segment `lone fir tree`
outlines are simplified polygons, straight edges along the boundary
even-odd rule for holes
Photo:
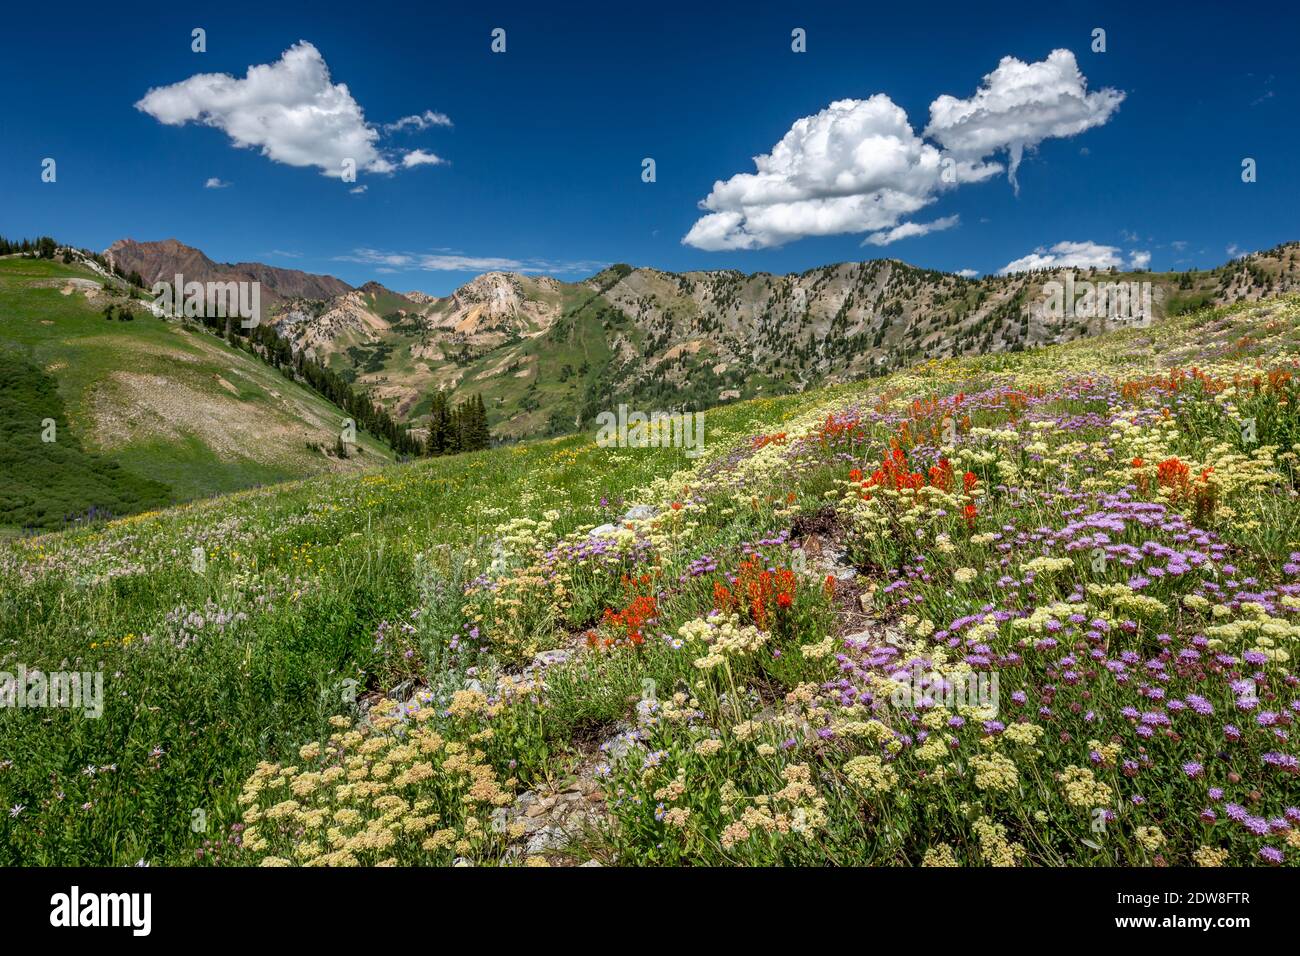
[[[426,455],[433,456],[486,449],[492,444],[485,405],[480,394],[453,406],[444,390],[440,389],[433,395],[426,449]]]

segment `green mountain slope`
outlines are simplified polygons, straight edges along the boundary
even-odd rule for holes
[[[119,514],[258,484],[332,471],[354,471],[392,459],[386,447],[360,432],[353,456],[340,460],[333,455],[343,416],[334,405],[253,357],[192,324],[154,317],[143,302],[131,302],[84,265],[11,257],[0,260],[0,348],[6,443],[3,471],[7,491],[0,503],[0,527],[52,527],[93,508]],[[105,319],[107,305],[128,307],[135,320]],[[42,441],[42,421],[55,420],[54,442]]]
[[[444,297],[394,292],[373,281],[327,298],[311,298],[340,280],[297,272],[272,307],[271,324],[292,352],[322,363],[422,436],[433,390],[448,389],[454,404],[482,394],[494,436],[506,439],[562,433],[622,404],[645,411],[701,408],[881,375],[931,359],[1020,351],[1087,338],[1127,324],[1152,325],[1201,306],[1251,301],[1300,289],[1300,244],[1291,243],[1228,262],[1212,270],[1169,273],[1068,268],[973,278],[914,267],[894,259],[838,263],[787,276],[726,270],[676,273],[618,264],[578,283],[511,272],[486,272]],[[1050,307],[1049,283],[1146,285],[1150,293],[1142,316],[1109,317]],[[171,242],[130,244],[133,264],[164,275],[206,260],[198,250]]]
[[[930,359],[1018,351],[1090,337],[1126,324],[1151,325],[1198,307],[1248,301],[1300,289],[1300,245],[1293,243],[1231,261],[1213,270],[1178,273],[1060,269],[976,279],[914,267],[893,259],[835,264],[787,276],[729,271],[671,273],[617,264],[578,284],[503,272],[485,273],[443,299],[392,293],[375,283],[325,302],[294,299],[279,312],[276,328],[298,351],[303,349],[370,393],[400,419],[422,426],[434,388],[450,388],[454,402],[482,393],[495,435],[506,437],[555,434],[624,403],[644,410],[707,407],[733,400],[785,393],[882,374]],[[1048,283],[1068,281],[1079,283],[1150,284],[1150,312],[1140,317],[1111,318],[1086,314],[1086,307],[1056,312],[1049,306]]]
[[[88,452],[71,429],[55,378],[14,352],[0,350],[0,472],[6,479],[0,490],[0,522],[25,528],[56,527],[83,517],[92,518],[102,514],[127,514],[167,503],[168,487],[159,482],[137,476],[108,458]]]

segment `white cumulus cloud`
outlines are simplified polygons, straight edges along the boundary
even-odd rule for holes
[[[923,134],[941,144],[953,157],[973,159],[986,157],[1004,149],[1009,155],[1008,177],[1017,190],[1016,173],[1026,149],[1032,149],[1045,139],[1070,137],[1106,123],[1118,108],[1126,94],[1110,88],[1090,92],[1072,51],[1060,49],[1052,51],[1045,60],[1029,64],[1009,55],[1003,58],[996,69],[984,77],[982,86],[968,100],[942,94],[930,105],[930,121]]]
[[[916,136],[903,110],[882,93],[865,100],[841,99],[815,115],[799,119],[769,153],[755,157],[756,173],[740,173],[716,184],[699,206],[708,211],[692,227],[682,242],[706,250],[770,248],[809,236],[889,230],[933,201],[943,186],[940,151]],[[973,176],[992,174],[974,172],[968,163],[963,172]]]
[[[902,239],[926,235],[931,232],[946,230],[958,224],[959,220],[958,214],[938,219],[928,223],[907,222],[888,230],[870,234],[863,240],[862,245],[868,245],[884,246]]]
[[[391,123],[384,124],[384,133],[397,132],[407,128],[412,128],[416,130],[424,130],[430,127],[450,127],[454,124],[447,115],[443,113],[427,110],[420,114],[415,114],[403,117]]]
[[[416,149],[406,153],[402,158],[402,164],[404,168],[411,168],[423,165],[444,165],[447,161],[432,153],[420,149]]]
[[[327,176],[341,178],[350,159],[357,170],[383,174],[399,169],[398,161],[384,154],[379,145],[380,131],[366,121],[364,111],[344,83],[335,83],[321,54],[311,42],[298,41],[274,63],[249,66],[243,78],[217,73],[199,74],[170,85],[152,88],[134,105],[165,125],[203,124],[223,131],[236,147],[257,149],[270,160],[298,167],[315,167]],[[450,124],[445,115],[428,112],[397,121],[398,128]],[[443,162],[432,154],[417,150],[407,153],[400,161],[401,168]]]
[[[955,225],[956,217],[945,217],[928,224],[911,222],[911,217],[956,185],[986,180],[1004,168],[989,158],[1003,149],[1010,155],[1012,183],[1025,150],[1050,137],[1071,136],[1107,121],[1125,94],[1112,90],[1090,93],[1070,51],[1056,50],[1042,62],[1027,64],[1008,56],[969,101],[942,95],[931,104],[931,123],[921,136],[914,131],[905,112],[885,95],[835,101],[817,114],[798,119],[770,152],[754,157],[755,170],[717,181],[700,206],[704,213],[683,238],[683,243],[705,250],[773,248],[804,237],[868,232],[867,243],[879,245]]]
[[[1087,241],[1081,242],[1061,241],[1047,249],[1043,247],[1006,265],[998,273],[1003,275],[1039,269],[1069,267],[1107,269],[1113,267],[1118,268],[1124,265],[1120,248]]]
[[[209,189],[219,189],[229,187],[231,184],[216,177],[210,177],[205,181],[204,188]]]

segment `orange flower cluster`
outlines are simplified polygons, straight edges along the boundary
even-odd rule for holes
[[[839,418],[829,414],[820,429],[819,441],[824,445],[855,444],[865,440],[865,429],[857,415]]]
[[[1257,395],[1262,391],[1276,395],[1288,395],[1291,390],[1293,377],[1291,372],[1281,369],[1274,369],[1266,372],[1266,377],[1257,374],[1252,377],[1249,383],[1250,389]],[[1246,383],[1240,375],[1234,378],[1234,386],[1244,390]]]
[[[1191,479],[1190,466],[1175,456],[1158,463],[1156,467],[1156,486],[1166,491],[1174,504],[1193,504],[1195,520],[1199,522],[1211,516],[1217,503],[1217,489],[1209,482],[1214,468],[1204,468],[1196,480]],[[1140,491],[1145,495],[1151,491],[1150,474],[1143,459],[1139,457],[1133,459],[1132,464],[1137,473],[1137,483]]]
[[[946,417],[930,427],[929,432],[929,444],[938,446],[946,439],[945,432],[948,420]],[[970,414],[955,417],[955,412],[953,420],[956,432],[970,432],[972,425]]]
[[[1045,393],[1045,386],[1030,386],[1023,390],[1009,390],[1001,395],[994,398],[994,404],[1003,404],[1013,411],[1020,411],[1027,407],[1031,397],[1042,397]]]
[[[1146,376],[1131,380],[1122,384],[1120,391],[1122,396],[1129,401],[1135,401],[1146,391],[1155,391],[1173,394],[1179,392],[1195,383],[1199,383],[1206,394],[1212,395],[1226,388],[1226,383],[1209,375],[1194,367],[1189,370],[1173,368],[1166,374]]]
[[[750,558],[740,564],[734,585],[729,586],[721,581],[714,582],[714,605],[720,611],[727,614],[736,613],[749,618],[760,630],[769,630],[780,610],[786,610],[793,606],[797,588],[797,578],[791,570],[784,569],[773,572],[765,569],[757,558]]]
[[[973,498],[963,507],[963,517],[968,531],[973,531],[978,515],[978,510]],[[972,495],[978,484],[978,476],[968,470],[963,476],[963,491],[968,497]]]
[[[620,579],[625,591],[632,595],[631,600],[622,610],[607,608],[604,613],[603,624],[612,635],[602,639],[594,630],[587,633],[588,645],[609,648],[617,645],[638,646],[644,642],[644,632],[646,625],[658,617],[657,599],[650,593],[637,593],[641,589],[649,590],[654,580],[649,573],[636,578],[625,575]]]
[[[879,487],[896,490],[917,489],[925,486],[926,480],[924,473],[911,471],[902,448],[895,447],[887,454],[883,455],[880,466],[866,479],[861,481],[865,497],[870,497],[870,489]],[[862,473],[858,468],[849,473],[852,480],[861,480]]]
[[[883,456],[880,466],[864,479],[862,470],[856,467],[849,472],[849,480],[862,483],[863,497],[869,498],[871,488],[891,488],[895,490],[917,490],[928,485],[950,493],[955,488],[955,472],[951,462],[943,457],[925,473],[910,470],[905,453],[895,446],[889,453]],[[978,479],[971,471],[963,474],[962,484],[964,492],[970,495]]]
[[[945,458],[941,457],[936,465],[930,467],[929,472],[930,485],[949,493],[953,486],[953,467],[950,461]]]
[[[1159,486],[1169,491],[1172,496],[1177,496],[1185,492],[1189,485],[1189,466],[1176,457],[1171,457],[1159,463],[1157,467],[1157,481]]]
[[[758,436],[753,439],[753,447],[756,451],[770,444],[783,444],[786,440],[787,436],[785,432],[780,432],[767,435],[762,435]]]

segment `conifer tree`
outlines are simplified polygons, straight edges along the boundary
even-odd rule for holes
[[[436,456],[444,454],[448,451],[448,445],[450,437],[451,417],[447,395],[443,389],[439,388],[433,395],[428,438],[426,445],[426,454],[430,456]]]
[[[458,453],[463,450],[462,444],[463,424],[463,404],[457,404],[450,413],[446,453],[451,454]]]
[[[472,409],[472,420],[471,447],[475,450],[482,450],[491,447],[491,438],[487,418],[486,408],[480,392],[474,399]]]

